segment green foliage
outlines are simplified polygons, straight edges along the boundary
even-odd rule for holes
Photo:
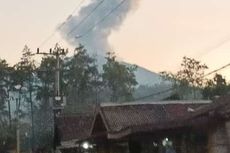
[[[228,93],[229,89],[230,89],[229,85],[227,85],[225,78],[220,74],[215,74],[214,78],[210,80],[207,80],[205,86],[203,90],[203,95],[205,99],[211,99],[215,96],[220,96]]]
[[[2,59],[0,59],[0,79],[1,85],[5,85],[7,80],[8,80],[9,75],[9,71],[10,69],[8,63],[7,64],[6,60]]]
[[[81,45],[79,45],[81,46],[75,49],[75,53],[73,57],[69,58],[65,64],[64,71],[64,81],[66,84],[67,89],[65,90],[68,94],[68,103],[74,106],[76,106],[80,104],[80,103],[84,105],[83,103],[89,103],[96,102],[97,100],[97,93],[99,89],[101,86],[101,82],[99,81],[100,77],[97,67],[95,59],[91,57],[87,54],[87,50]]]
[[[202,87],[202,86],[204,82],[204,71],[209,68],[204,64],[201,63],[201,62],[194,59],[193,58],[183,57],[183,60],[181,66],[182,66],[182,70],[178,71],[177,74],[177,78],[182,81],[187,83],[191,86],[196,87]]]
[[[202,87],[202,86],[204,82],[204,71],[209,68],[204,64],[201,63],[201,62],[194,59],[193,58],[183,57],[182,64],[181,62],[182,69],[178,71],[178,72],[174,74],[170,72],[161,72],[162,77],[163,77],[166,79],[174,80],[177,84],[185,85],[195,87]]]
[[[42,100],[48,101],[49,97],[53,96],[54,94],[54,89],[55,75],[56,59],[52,56],[47,56],[43,57],[40,65],[37,69],[37,76],[40,81],[40,83],[43,85],[39,86],[37,93],[37,99],[40,100],[44,99]]]
[[[26,44],[22,51],[22,57],[21,57],[19,62],[14,65],[12,70],[11,73],[11,91],[15,92],[14,95],[19,95],[14,99],[19,101],[19,106],[18,108],[20,112],[21,116],[21,117],[25,116],[30,118],[30,109],[32,108],[28,108],[32,105],[31,103],[33,91],[32,88],[32,84],[34,72],[36,68],[35,63],[35,62],[32,57],[33,56],[31,51],[28,47]],[[20,89],[16,89],[15,86],[19,86],[20,84]],[[31,95],[31,97],[27,96],[30,95]]]
[[[128,67],[116,61],[116,56],[112,53],[109,52],[107,55],[106,60],[107,60],[106,64],[103,65],[103,69],[104,71],[102,75],[104,85],[111,91],[110,100],[114,102],[119,101],[128,101],[132,100],[133,96],[132,96],[134,89],[135,85],[137,85],[137,83],[134,72],[135,72],[136,68],[136,66],[132,66]]]
[[[36,67],[35,65],[35,61],[32,58],[32,53],[26,44],[22,52],[22,56],[20,60],[17,64],[14,65],[14,70],[12,76],[13,84],[16,85],[20,84],[22,86],[28,86],[30,79],[32,76],[33,69],[34,71]]]
[[[169,80],[173,82],[173,85],[177,91],[176,92],[177,95],[180,95],[181,98],[179,99],[185,99],[184,96],[185,94],[192,91],[195,99],[196,97],[196,90],[199,88],[203,87],[204,83],[204,71],[209,68],[204,64],[201,63],[201,62],[194,59],[193,58],[183,57],[183,59],[181,65],[182,69],[175,73],[176,74],[169,72],[161,72],[161,76],[165,79]]]
[[[39,83],[37,87],[36,96],[37,101],[38,99],[38,104],[36,108],[34,110],[34,127],[35,137],[36,139],[34,140],[35,148],[41,148],[46,147],[50,148],[52,147],[53,129],[53,123],[54,125],[53,118],[53,112],[49,99],[54,96],[54,83],[55,81],[56,61],[55,57],[51,56],[44,56],[42,59],[40,66],[36,69],[37,74],[36,75],[39,81]]]
[[[7,60],[4,60],[0,59],[0,124],[1,128],[8,126],[11,119],[10,110],[10,108],[7,109],[6,104],[9,103],[8,96],[9,98],[9,92],[11,85],[10,78],[11,80],[11,69],[6,61]],[[8,117],[9,122],[7,122],[6,118]],[[6,132],[5,134],[7,135],[8,133]],[[9,107],[11,106],[9,105],[8,105]]]
[[[8,101],[9,95],[9,91],[11,90],[12,86],[12,77],[11,72],[12,74],[12,69],[5,60],[0,59],[0,111],[5,109],[5,105],[7,101],[10,102]]]
[[[6,61],[0,59],[0,152],[4,152],[1,149],[6,147],[2,146],[15,146],[15,119],[11,119],[10,102],[17,100],[21,102],[23,107],[19,110],[21,119],[23,118],[27,121],[31,119],[32,110],[33,111],[35,142],[37,148],[43,147],[48,148],[52,148],[53,128],[53,124],[54,124],[52,107],[49,102],[49,99],[54,96],[55,75],[57,62],[55,57],[53,55],[49,56],[44,56],[39,67],[36,67],[35,62],[32,57],[33,55],[28,46],[25,46],[22,52],[22,56],[19,62],[12,67],[9,66]],[[128,67],[116,61],[115,55],[109,53],[106,58],[107,62],[103,66],[103,74],[99,73],[95,58],[89,56],[86,49],[82,45],[75,50],[75,54],[72,58],[60,59],[61,69],[60,67],[61,77],[61,94],[67,96],[67,100],[68,102],[67,107],[73,107],[68,104],[73,104],[77,107],[72,108],[81,108],[83,113],[87,107],[93,108],[92,103],[101,101],[99,94],[105,99],[109,97],[113,101],[127,101],[132,100],[134,88],[137,84],[134,73],[136,70],[136,66],[132,66]],[[16,92],[15,85],[20,85],[24,87],[28,90],[23,92],[21,87],[18,91],[17,89],[18,94],[14,98],[10,99],[9,94],[11,91],[14,95]],[[28,142],[28,138],[22,135],[22,148],[28,149],[29,145]],[[28,124],[22,127],[25,132],[29,130],[29,136],[31,139],[32,133],[31,126]],[[9,114],[9,121],[8,123],[7,116]],[[109,90],[109,95],[105,92]],[[6,103],[8,100],[8,110]],[[106,93],[105,95],[102,96],[102,93]],[[8,124],[12,121],[12,125]],[[20,122],[22,125],[22,120]]]
[[[5,109],[5,106],[4,108],[6,101],[6,100],[8,93],[7,88],[10,84],[9,80],[10,78],[10,73],[9,71],[10,69],[6,61],[7,60],[4,60],[0,59],[0,111]]]

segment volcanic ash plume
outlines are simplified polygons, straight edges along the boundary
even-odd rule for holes
[[[111,50],[110,46],[108,42],[108,38],[112,31],[118,29],[122,24],[128,13],[132,10],[137,7],[137,0],[124,0],[124,2],[121,0],[93,0],[88,5],[81,8],[78,15],[69,17],[62,28],[60,30],[61,36],[71,44],[77,47],[79,43],[83,44],[88,49],[89,53],[96,53],[102,55],[106,52]],[[103,22],[99,22],[112,10],[116,10],[108,16]],[[92,14],[88,16],[92,11],[94,10]],[[118,9],[113,9],[116,8]]]

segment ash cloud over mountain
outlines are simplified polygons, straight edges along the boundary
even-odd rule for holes
[[[108,42],[108,38],[112,31],[118,29],[122,24],[129,12],[137,8],[139,0],[126,0],[109,16],[102,22],[96,26],[93,26],[96,24],[103,18],[112,10],[122,2],[122,0],[92,0],[88,5],[81,8],[78,15],[69,17],[62,28],[60,30],[61,35],[66,40],[72,45],[76,46],[80,43],[86,47],[90,54],[95,52],[100,55],[105,55],[103,54],[109,51],[112,51]],[[87,17],[92,11],[93,10],[95,11],[88,17]],[[90,27],[95,27],[93,29],[89,31]],[[86,17],[88,18],[82,22]]]
[[[113,30],[118,30],[121,26],[123,22],[129,14],[136,10],[138,7],[139,0],[124,0],[93,0],[86,6],[82,7],[77,15],[71,16],[64,22],[63,26],[60,30],[62,37],[72,45],[77,47],[80,43],[84,45],[90,55],[97,55],[97,60],[99,69],[102,69],[102,65],[106,62],[105,61],[104,57],[106,52],[115,50],[112,50],[108,41],[108,38]],[[146,85],[152,85],[157,84],[162,81],[159,75],[139,66],[136,72],[136,77],[139,84]],[[115,11],[99,24],[96,24],[100,21],[112,10],[117,7],[119,6]],[[131,65],[124,61],[123,63],[126,63],[126,65]],[[93,26],[94,28],[89,31]]]

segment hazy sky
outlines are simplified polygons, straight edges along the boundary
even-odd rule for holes
[[[143,66],[153,71],[157,72],[165,70],[174,71],[178,69],[183,56],[194,57],[204,62],[210,67],[210,71],[226,64],[230,63],[230,0],[139,0],[139,6],[135,11],[131,11],[122,26],[117,30],[113,32],[109,39],[110,44],[117,55],[126,61]],[[55,29],[58,25],[64,21],[77,5],[80,0],[22,0],[18,1],[14,0],[0,0],[0,18],[1,22],[0,35],[0,57],[6,59],[11,63],[15,63],[19,58],[24,45],[27,44],[34,52],[40,45]],[[61,39],[57,32],[54,37],[41,48],[45,50],[54,46],[55,42],[60,42],[64,47],[73,48]],[[226,75],[230,68],[222,72]]]

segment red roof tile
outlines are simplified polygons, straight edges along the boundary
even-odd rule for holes
[[[167,104],[145,104],[131,105],[133,104],[127,105],[121,105],[115,106],[117,105],[109,106],[102,106],[100,115],[101,114],[104,121],[107,125],[106,125],[108,132],[116,132],[120,131],[129,127],[136,127],[134,126],[161,124],[179,120],[186,117],[187,116],[191,115],[191,110],[195,109],[206,104],[201,103],[195,104],[175,103],[171,104],[169,103]]]
[[[80,140],[88,138],[90,135],[90,131],[92,126],[93,120],[93,116],[91,115],[79,115],[75,116],[64,116],[58,117],[56,121],[59,133],[61,137],[61,141],[78,140]]]

